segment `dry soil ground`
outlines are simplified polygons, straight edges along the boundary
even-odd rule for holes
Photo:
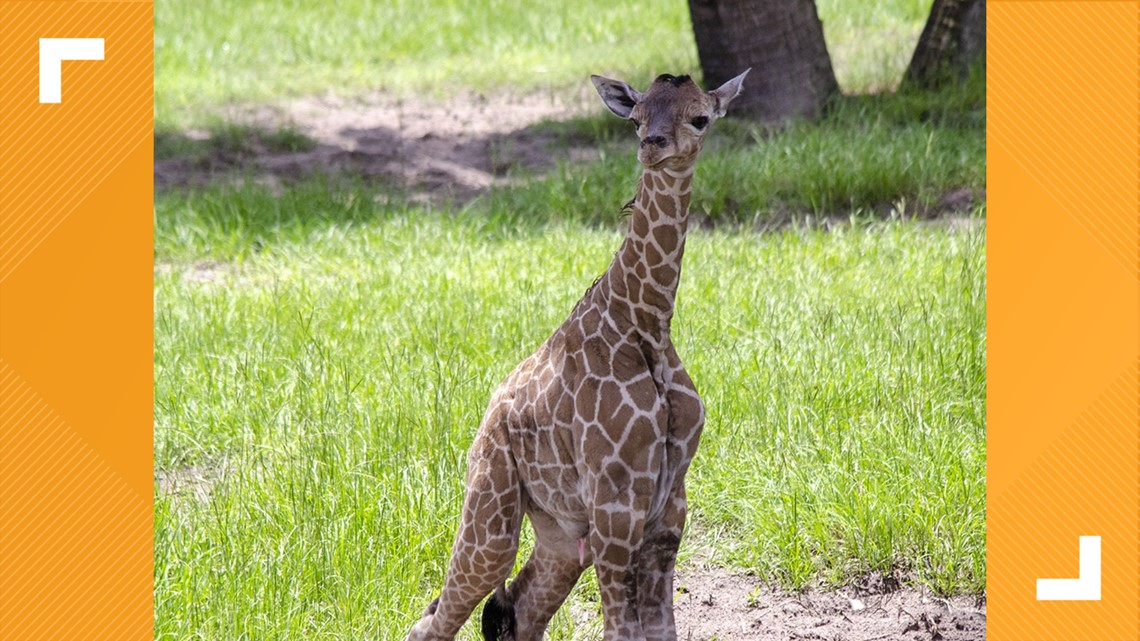
[[[982,641],[985,637],[986,606],[983,599],[971,596],[938,599],[926,591],[908,587],[884,586],[882,581],[867,581],[864,586],[829,592],[811,591],[795,594],[764,587],[758,578],[716,569],[681,569],[677,582],[679,593],[675,604],[679,639],[705,640],[778,641],[809,639],[831,641],[903,640],[910,641]]]

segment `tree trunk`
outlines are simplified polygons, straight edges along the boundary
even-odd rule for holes
[[[948,79],[964,77],[976,61],[985,57],[985,0],[934,0],[931,12],[904,77],[904,85],[914,85],[924,87],[933,87]]]
[[[814,117],[839,90],[824,39],[822,27],[813,0],[688,0],[697,46],[706,86],[716,87],[750,67],[752,71],[746,80],[744,93],[733,102],[733,110],[766,121],[781,121],[797,117]]]

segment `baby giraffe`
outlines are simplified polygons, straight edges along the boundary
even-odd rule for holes
[[[409,634],[409,641],[452,640],[481,599],[495,591],[484,609],[482,629],[487,641],[537,641],[588,565],[595,566],[603,613],[605,641],[676,640],[672,603],[674,565],[686,518],[685,474],[696,451],[704,420],[704,406],[674,347],[670,331],[683,256],[694,167],[709,127],[741,91],[745,73],[706,93],[687,76],[660,75],[643,94],[621,81],[591,76],[607,108],[634,124],[640,140],[637,157],[644,169],[633,202],[628,232],[607,271],[588,289],[567,320],[496,388],[469,452],[464,505],[444,587]],[[523,514],[529,518],[535,534],[534,552],[508,588],[504,586],[515,560]]]

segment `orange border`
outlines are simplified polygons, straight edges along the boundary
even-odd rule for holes
[[[1138,226],[1138,123],[1140,20],[1137,2],[994,2],[988,10],[988,351],[987,638],[992,639],[1140,639],[1138,574],[1140,566],[1140,455],[1137,366],[1140,355],[1140,230]],[[1037,578],[1077,578],[1079,537],[1102,536],[1100,601],[1037,601]]]
[[[153,638],[152,592],[152,236],[152,5],[148,2],[90,3],[0,2],[0,320],[0,639]],[[1135,639],[1140,637],[1140,441],[1138,435],[1140,324],[1138,193],[1140,13],[1136,2],[992,2],[988,16],[989,322],[988,637],[999,639]],[[64,96],[61,105],[38,104],[37,40],[41,37],[102,37],[107,42],[104,61],[64,63]],[[1075,576],[1078,536],[1103,536],[1103,598],[1088,602],[1037,602],[1034,591],[1036,578]]]
[[[149,639],[153,637],[152,418],[153,8],[150,2],[2,2],[0,10],[0,274],[0,639]],[[62,62],[62,101],[58,104],[39,103],[39,38],[104,38],[104,60]]]

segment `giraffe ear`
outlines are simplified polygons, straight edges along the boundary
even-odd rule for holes
[[[642,94],[634,89],[624,82],[595,75],[591,75],[591,79],[606,106],[615,114],[624,119],[628,119],[634,107],[642,98]]]
[[[733,99],[741,94],[743,90],[743,81],[752,68],[748,68],[742,73],[709,93],[716,100],[716,106],[714,112],[715,116],[719,118],[724,116],[727,110],[728,105]]]

